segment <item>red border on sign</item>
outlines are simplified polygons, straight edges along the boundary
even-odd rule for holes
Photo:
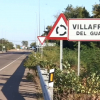
[[[61,13],[56,21],[48,34],[47,37],[48,40],[67,40],[67,37],[50,37],[50,35],[51,35],[53,31],[60,19],[62,17],[66,25],[68,26],[68,22],[64,14],[62,13]]]
[[[46,38],[46,36],[37,36],[38,39],[43,46],[43,43],[45,42]],[[40,37],[45,37],[44,41],[43,42],[41,42],[39,38]]]
[[[68,21],[68,41],[100,41],[100,40],[69,40],[69,20],[99,20],[100,22],[100,18],[70,18]]]

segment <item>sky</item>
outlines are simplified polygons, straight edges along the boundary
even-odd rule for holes
[[[99,4],[99,0],[0,0],[0,38],[4,38],[16,45],[17,44],[22,45],[21,41],[28,41],[29,44],[36,41],[37,40],[37,36],[39,36],[43,34],[44,28],[45,27],[49,25],[53,25],[56,20],[56,18],[54,16],[63,12],[67,6],[71,4],[74,7],[78,6],[82,6],[86,8],[89,12],[91,15],[92,13],[92,6],[95,4]],[[39,31],[39,25],[40,27],[40,34]],[[39,21],[40,18],[40,23]]]

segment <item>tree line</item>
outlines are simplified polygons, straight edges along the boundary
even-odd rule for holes
[[[67,20],[70,18],[100,18],[100,5],[98,4],[96,4],[92,6],[92,15],[90,15],[90,12],[84,7],[79,6],[75,7],[71,6],[73,5],[69,5],[65,8],[65,12],[64,10],[63,12]],[[72,41],[68,41],[64,40],[63,43],[63,47],[66,48],[66,47],[70,49],[74,49],[77,48],[77,42]],[[92,48],[92,47],[97,46],[95,47],[100,47],[100,42],[95,42],[89,41],[91,42],[81,42],[81,44]],[[52,27],[53,26],[49,25],[46,27],[46,31],[43,31],[45,32],[41,35],[43,36],[47,36],[50,31]],[[59,46],[60,42],[59,40],[48,40],[46,41],[53,42],[54,42],[58,44]],[[58,16],[59,15],[55,15],[56,19]]]
[[[0,51],[5,50],[6,50],[6,51],[14,48],[13,45],[14,47],[13,43],[3,38],[1,39],[0,40]]]

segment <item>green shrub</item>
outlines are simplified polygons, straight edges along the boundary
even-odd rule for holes
[[[29,80],[33,80],[34,76],[30,73],[28,72],[26,76],[26,79]]]

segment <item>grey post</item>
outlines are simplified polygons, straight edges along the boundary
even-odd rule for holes
[[[80,74],[80,41],[78,41],[78,77]]]
[[[43,45],[41,45],[41,58],[43,58]]]
[[[60,40],[60,68],[62,71],[62,66],[63,54],[63,40]]]

